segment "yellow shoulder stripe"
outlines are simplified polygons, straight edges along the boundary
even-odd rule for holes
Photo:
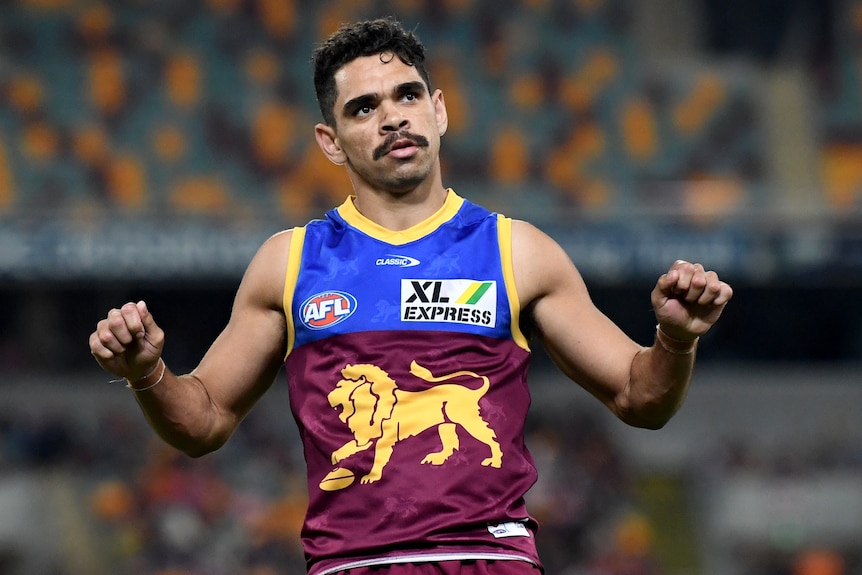
[[[287,324],[287,344],[285,357],[291,353],[295,342],[295,325],[292,310],[292,304],[300,267],[302,250],[304,243],[306,226],[293,228],[292,232],[286,269],[283,299],[283,307]]]
[[[512,219],[498,214],[498,236],[503,274],[510,307],[512,338],[517,345],[525,350],[530,351],[529,342],[520,328],[520,302],[515,281],[512,251]]]

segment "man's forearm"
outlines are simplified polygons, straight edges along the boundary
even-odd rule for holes
[[[160,381],[155,385],[148,381],[130,386],[137,402],[150,425],[165,442],[190,456],[197,457],[213,451],[222,445],[229,436],[229,432],[219,432],[217,424],[217,411],[201,381],[193,375],[175,376],[166,367]]]
[[[656,338],[653,347],[644,348],[633,358],[629,380],[620,417],[627,423],[634,426],[655,429],[663,427],[680,408],[685,398],[691,381],[698,340],[682,341],[670,338],[657,327]]]

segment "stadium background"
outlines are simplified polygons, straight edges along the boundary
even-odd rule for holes
[[[317,118],[307,58],[315,42],[342,22],[391,13],[418,31],[432,54],[431,80],[445,92],[451,123],[443,148],[445,181],[463,195],[540,226],[562,242],[582,271],[598,305],[642,344],[651,342],[653,324],[648,294],[656,277],[677,257],[705,262],[733,284],[737,295],[719,325],[703,340],[692,394],[680,415],[659,433],[626,429],[553,371],[540,349],[536,354],[530,443],[543,477],[530,495],[549,575],[849,575],[862,573],[862,387],[862,2],[854,0],[520,0],[410,0],[330,2],[299,0],[88,1],[78,0],[1,0],[0,19],[0,573],[11,575],[301,573],[296,539],[304,503],[304,468],[280,381],[221,452],[200,460],[184,460],[152,439],[126,390],[108,384],[87,353],[87,336],[107,308],[144,297],[168,333],[166,358],[175,371],[190,369],[227,319],[231,300],[246,263],[267,235],[316,216],[343,199],[348,185],[343,174],[326,162],[310,135]]]

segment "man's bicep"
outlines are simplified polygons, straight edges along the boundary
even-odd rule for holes
[[[269,240],[259,251],[247,269],[236,295],[228,324],[213,343],[194,373],[204,384],[217,406],[241,418],[270,386],[280,368],[286,344],[286,322],[281,302],[286,262],[286,242]]]
[[[225,328],[212,345],[194,373],[205,385],[212,399],[220,408],[241,418],[270,386],[281,365],[284,336],[284,327],[273,310],[256,309],[235,314]]]
[[[631,360],[639,347],[633,342],[595,306],[591,299],[584,281],[571,259],[555,241],[534,229],[526,229],[517,241],[522,243],[515,249],[516,267],[521,266],[520,281],[523,294],[531,299],[523,302],[531,335],[540,339],[547,352],[561,370],[571,379],[587,389],[605,403],[611,406],[616,395],[622,391],[628,379]]]
[[[639,347],[633,342],[599,310],[594,307],[585,291],[575,296],[559,292],[552,292],[537,301],[533,309],[533,320],[544,347],[557,366],[571,379],[589,391],[611,407],[618,394],[623,392],[629,377],[631,362]]]

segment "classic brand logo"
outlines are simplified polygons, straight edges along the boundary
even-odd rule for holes
[[[393,266],[405,268],[418,266],[421,262],[414,258],[407,256],[393,254],[389,254],[384,257],[377,259],[375,263],[378,266]]]
[[[496,316],[497,286],[495,281],[480,281],[465,279],[433,280],[415,280],[403,279],[401,283],[401,311],[400,316],[402,321],[461,323],[485,326],[495,326]]]
[[[301,307],[302,321],[308,328],[316,330],[329,328],[343,321],[355,312],[357,304],[355,297],[348,293],[337,291],[328,291],[315,294],[304,301]]]

